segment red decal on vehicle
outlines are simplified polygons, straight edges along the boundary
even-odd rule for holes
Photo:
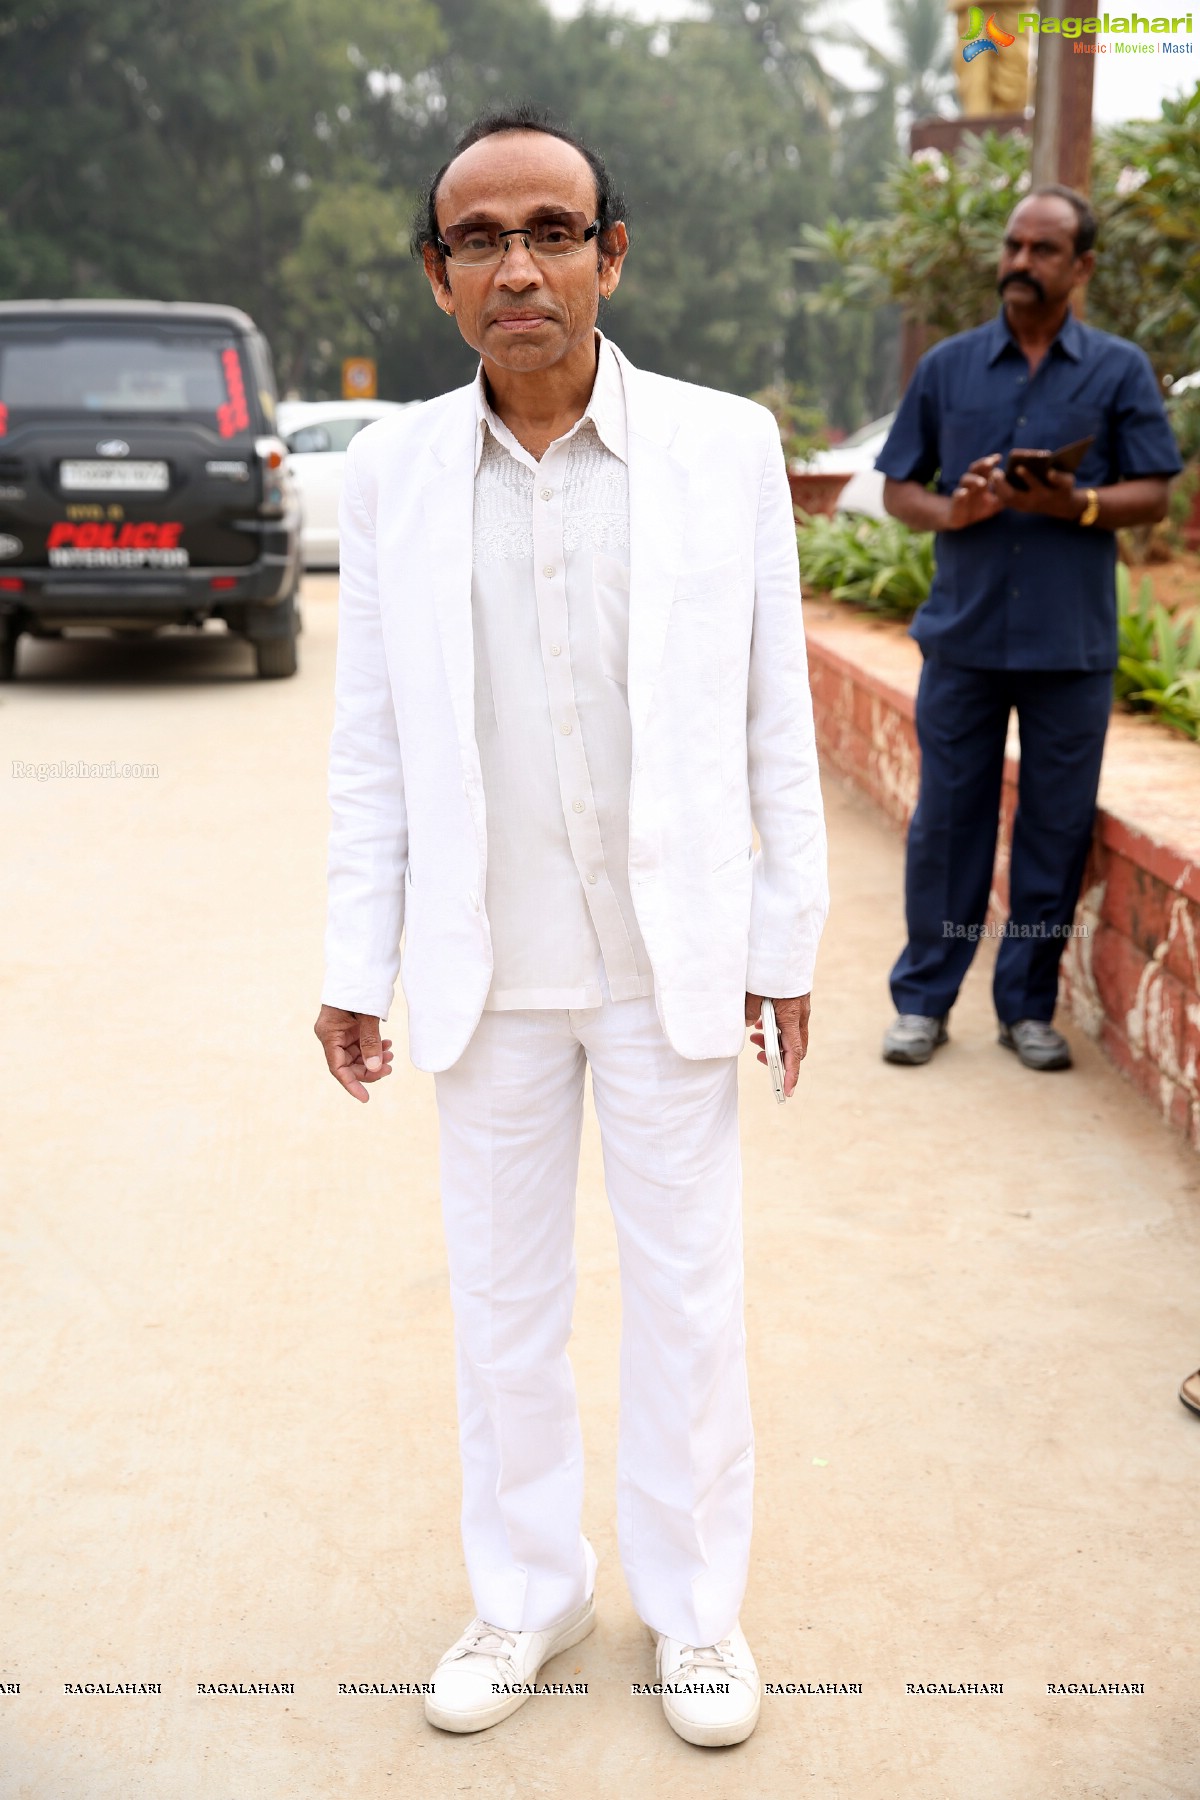
[[[7,407],[4,403],[0,403],[0,436],[6,435],[7,431],[8,411]]]
[[[51,527],[47,540],[47,550],[68,546],[83,549],[177,549],[184,526],[180,521],[161,522],[147,521],[117,525],[113,523],[78,523],[59,521]]]
[[[222,362],[228,399],[226,403],[217,408],[217,417],[221,437],[230,437],[249,428],[249,415],[240,360],[236,348],[230,347],[222,351]]]

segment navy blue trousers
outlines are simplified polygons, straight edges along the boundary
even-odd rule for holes
[[[976,949],[989,902],[998,829],[1006,734],[1011,708],[1017,709],[1021,751],[1018,801],[1011,848],[1009,925],[1000,943],[993,988],[996,1013],[1003,1024],[1021,1019],[1052,1020],[1056,1003],[1059,966],[1078,896],[1092,834],[1103,747],[1112,701],[1112,673],[974,669],[927,660],[920,678],[915,720],[921,755],[919,795],[908,836],[906,864],[907,943],[891,973],[892,998],[898,1011],[941,1017],[952,1008]]]

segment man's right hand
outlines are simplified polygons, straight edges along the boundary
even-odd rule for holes
[[[370,1099],[364,1084],[378,1081],[392,1072],[392,1040],[380,1040],[380,1018],[322,1004],[314,1030],[322,1044],[330,1072],[353,1097],[365,1103]]]
[[[916,479],[902,481],[885,476],[883,497],[885,510],[912,530],[920,532],[939,532],[961,529],[992,517],[1004,508],[1005,503],[990,486],[990,474],[1002,460],[999,452],[973,460],[951,495],[930,491]]]
[[[946,529],[956,530],[993,517],[1004,508],[1004,502],[989,487],[989,477],[993,468],[1002,460],[999,452],[971,461],[951,497]]]

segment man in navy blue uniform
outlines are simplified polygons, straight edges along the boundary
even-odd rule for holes
[[[1010,871],[1010,915],[1000,945],[993,986],[1001,1042],[1035,1070],[1070,1066],[1068,1042],[1052,1026],[1061,956],[1072,921],[1091,836],[1117,656],[1115,530],[1165,517],[1169,479],[1182,467],[1151,365],[1140,347],[1081,323],[1068,300],[1094,269],[1095,219],[1083,197],[1060,185],[1035,188],[1008,218],[999,265],[1000,310],[990,323],[937,343],[919,362],[880,457],[886,510],[912,528],[937,533],[935,581],[911,628],[925,658],[915,707],[921,762],[919,797],[908,835],[906,878],[907,942],[890,975],[897,1017],[883,1039],[887,1061],[923,1064],[947,1038],[946,1023],[984,926],[991,885],[1009,713],[1017,710],[1022,755]],[[1053,450],[1087,437],[1092,440],[1075,473],[1051,470],[1020,487],[1005,476],[1012,449]]]

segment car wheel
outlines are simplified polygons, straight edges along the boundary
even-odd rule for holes
[[[259,678],[283,678],[295,675],[298,668],[296,637],[294,629],[286,635],[255,641],[256,671]]]
[[[5,629],[0,632],[0,681],[10,681],[16,678],[16,654],[19,631]]]
[[[255,649],[257,675],[261,678],[283,678],[292,676],[297,672],[298,664],[296,639],[298,630],[296,594],[294,590],[273,608],[248,609],[246,632]],[[263,625],[274,627],[259,635]]]

